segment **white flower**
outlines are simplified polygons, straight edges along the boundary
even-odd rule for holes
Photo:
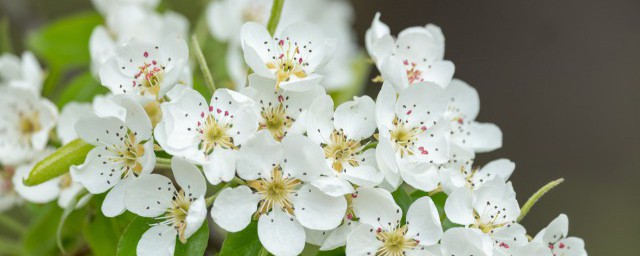
[[[568,237],[568,217],[564,214],[560,214],[557,218],[552,221],[549,225],[537,234],[533,241],[539,242],[547,246],[552,251],[553,255],[572,256],[587,256],[587,253],[584,247],[584,242],[581,238],[573,237]]]
[[[230,45],[239,44],[241,36],[237,33],[246,22],[254,22],[265,25],[269,19],[272,3],[270,0],[222,0],[211,2],[207,8],[206,17],[211,34],[217,39],[224,42],[230,42]]]
[[[481,232],[475,229],[456,227],[447,230],[442,237],[441,246],[441,251],[443,256],[456,255],[491,256],[493,248],[492,243],[488,236],[485,235]]]
[[[293,91],[304,91],[310,89],[312,85],[317,85],[322,77],[314,71],[323,67],[332,57],[335,45],[334,40],[328,39],[323,36],[315,25],[308,23],[297,23],[289,25],[273,37],[269,34],[264,25],[253,22],[248,22],[241,28],[241,40],[245,63],[258,75],[274,80],[276,89],[280,88]]]
[[[400,222],[403,214],[399,206],[395,204],[389,192],[378,188],[360,188],[357,195],[354,199],[354,212],[362,224],[349,235],[346,248],[347,255],[373,255],[386,256],[409,255],[429,255],[430,247],[437,244],[443,233],[438,213],[434,203],[429,197],[423,197],[418,199],[410,206],[406,216],[406,221],[404,225]]]
[[[56,134],[63,144],[67,144],[73,140],[78,138],[75,128],[76,123],[83,117],[89,115],[93,113],[93,109],[90,103],[69,102],[62,109],[59,117],[58,122],[56,129]]]
[[[39,95],[41,91],[44,79],[44,73],[33,53],[27,51],[22,54],[22,59],[19,59],[17,56],[7,53],[0,55],[0,87],[8,86],[25,89]]]
[[[376,129],[375,116],[375,103],[369,96],[354,97],[354,100],[343,103],[334,111],[334,103],[330,96],[324,95],[315,100],[309,109],[307,117],[307,135],[318,144],[322,146],[327,165],[333,170],[334,175],[322,178],[314,183],[317,187],[324,187],[334,196],[344,195],[354,191],[350,183],[360,186],[372,187],[381,183],[384,177],[377,167],[375,160],[375,149],[364,150]]]
[[[472,191],[466,188],[460,188],[452,193],[448,198],[445,204],[445,211],[448,218],[453,222],[473,228],[477,229],[490,236],[493,242],[494,251],[494,255],[512,255],[515,250],[527,244],[526,229],[515,221],[520,213],[520,208],[516,199],[511,182],[505,184],[503,180],[496,178],[484,183],[484,185],[476,190]]]
[[[309,183],[328,173],[321,148],[308,138],[300,135],[292,135],[285,137],[281,143],[274,140],[267,131],[260,131],[240,148],[238,163],[238,176],[247,181],[247,185],[224,189],[217,197],[211,212],[214,221],[224,229],[230,232],[236,232],[245,228],[251,221],[252,217],[258,219],[258,235],[261,242],[268,251],[275,255],[297,255],[302,252],[306,238],[304,228],[319,230],[330,230],[335,228],[341,223],[347,207],[346,198],[329,196]]]
[[[473,191],[478,189],[485,183],[493,179],[499,179],[505,184],[515,169],[515,163],[505,158],[492,161],[481,168],[479,167],[472,167],[472,161],[454,165],[454,168],[441,169],[440,174],[440,179],[443,191],[449,195],[458,189],[463,187]]]
[[[13,182],[13,178],[16,172],[14,167],[8,166],[2,166],[0,169],[0,213],[7,211],[18,205],[22,202],[20,196],[15,192]]]
[[[129,94],[142,95],[155,99],[159,99],[177,84],[181,83],[180,78],[188,64],[189,52],[185,41],[181,38],[177,36],[167,36],[158,44],[144,42],[134,38],[126,44],[117,47],[115,56],[111,57],[100,69],[100,79],[102,84],[107,87],[115,94]]]
[[[238,150],[243,143],[254,134],[258,126],[258,116],[255,110],[255,105],[251,99],[239,93],[226,89],[217,89],[212,97],[210,105],[196,90],[185,88],[171,101],[161,105],[164,118],[155,128],[156,139],[165,151],[173,155],[182,156],[203,166],[205,175],[210,183],[217,184],[223,181],[228,182],[235,176],[236,162]]]
[[[513,255],[524,256],[557,256],[557,253],[556,255],[552,254],[552,253],[551,249],[540,241],[533,240],[526,245],[519,248],[516,251]]]
[[[153,9],[159,4],[160,0],[92,0],[93,5],[99,12],[103,14],[107,14],[120,7],[125,6],[138,6],[143,7],[149,9]]]
[[[125,188],[133,179],[150,173],[155,166],[155,156],[152,135],[151,123],[143,108],[132,99],[123,95],[115,99],[126,109],[126,117],[124,122],[116,117],[108,117],[102,118],[92,115],[80,119],[76,125],[77,134],[82,140],[95,146],[88,154],[83,164],[79,166],[70,168],[73,180],[79,182],[92,194],[99,194],[111,189],[103,202],[102,211],[107,216],[116,216],[124,212],[124,204],[123,200]]]
[[[455,67],[453,63],[447,60],[443,60],[445,44],[443,35],[439,27],[429,24],[423,27],[409,27],[400,32],[396,41],[391,37],[388,26],[379,20],[380,16],[378,12],[373,20],[371,28],[367,31],[365,41],[367,49],[376,62],[376,65],[380,71],[384,79],[391,82],[398,91],[402,91],[409,86],[422,81],[432,82],[444,88],[450,83],[454,73]]]
[[[298,92],[279,89],[274,89],[274,81],[254,74],[249,76],[249,87],[243,88],[243,93],[253,99],[256,104],[256,112],[260,114],[259,130],[268,130],[276,140],[281,141],[287,134],[303,134],[306,130],[306,117],[308,110],[314,99],[326,94],[324,90],[321,86],[311,86],[305,91]]]
[[[150,255],[156,256],[173,255],[177,238],[184,244],[203,224],[207,214],[204,196],[206,192],[206,181],[197,167],[186,160],[179,157],[173,157],[171,165],[174,177],[181,190],[175,187],[170,179],[162,175],[152,174],[142,177],[134,181],[127,187],[124,198],[126,209],[142,217],[155,218],[162,220],[144,233],[137,245],[137,255],[143,256]]]
[[[432,83],[420,83],[410,87],[403,91],[397,96],[396,92],[389,83],[385,81],[376,101],[376,119],[379,132],[379,143],[376,148],[376,160],[388,183],[396,189],[402,182],[401,178],[411,186],[426,191],[430,191],[436,188],[438,183],[437,164],[445,163],[448,159],[449,149],[448,135],[449,131],[449,122],[442,118],[447,106],[447,101],[443,94],[445,90]]]
[[[91,64],[91,71],[97,77],[101,66],[110,58],[116,54],[116,46],[126,43],[134,38],[143,42],[150,43],[155,45],[160,44],[167,35],[176,35],[186,38],[188,30],[189,24],[186,18],[179,14],[170,11],[160,14],[150,9],[137,5],[132,5],[127,4],[114,6],[111,11],[105,14],[105,25],[100,25],[95,28],[90,38],[89,45],[92,63]]]
[[[480,109],[480,103],[477,91],[462,80],[454,79],[445,90],[446,95],[450,99],[449,106],[445,115],[451,122],[451,143],[456,146],[466,151],[470,154],[488,152],[502,147],[502,133],[499,127],[494,124],[488,123],[480,123],[475,121]]]
[[[48,100],[40,97],[33,93],[24,89],[9,87],[2,87],[0,91],[0,127],[0,163],[7,165],[16,165],[31,160],[38,152],[43,150],[48,143],[49,133],[56,123],[58,113],[56,107]]]

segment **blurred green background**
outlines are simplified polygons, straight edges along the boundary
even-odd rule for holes
[[[561,212],[570,216],[570,235],[584,237],[589,255],[635,255],[640,232],[638,182],[640,175],[640,1],[628,0],[593,1],[576,0],[506,1],[454,1],[420,0],[410,1],[354,0],[357,19],[354,25],[361,42],[375,12],[381,11],[383,21],[389,24],[394,35],[407,26],[434,23],[442,27],[447,41],[446,58],[456,63],[456,76],[477,88],[481,96],[482,108],[479,121],[498,123],[504,134],[503,149],[478,156],[478,163],[485,163],[495,158],[506,157],[516,162],[517,168],[512,178],[521,203],[546,182],[563,176],[567,181],[543,199],[523,222],[533,235]],[[22,52],[26,35],[32,31],[63,16],[94,9],[89,0],[0,0],[0,20],[8,20],[14,52]],[[162,8],[170,8],[182,13],[192,20],[197,18],[205,1],[185,0],[171,0],[164,3]],[[380,84],[371,84],[367,88],[367,93],[375,97]]]

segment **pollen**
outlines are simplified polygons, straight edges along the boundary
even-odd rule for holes
[[[264,108],[261,114],[261,121],[259,125],[259,129],[265,129],[269,131],[273,136],[273,138],[279,141],[285,136],[286,132],[293,124],[295,120],[287,115],[286,108],[281,102],[277,104]]]
[[[302,181],[296,179],[284,177],[280,166],[275,166],[271,172],[271,177],[268,179],[263,179],[248,181],[247,185],[253,189],[263,197],[259,204],[258,210],[256,213],[256,217],[269,212],[275,207],[281,207],[290,214],[293,214],[293,204],[290,197],[296,192]]]
[[[359,165],[358,154],[362,151],[363,147],[359,141],[351,140],[346,137],[343,133],[338,131],[335,131],[331,134],[329,143],[323,146],[323,149],[326,159],[330,159],[332,162],[332,168],[337,172],[342,172],[344,169],[344,165],[347,164],[356,167]]]

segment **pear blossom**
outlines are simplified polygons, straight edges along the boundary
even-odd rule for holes
[[[157,174],[150,174],[135,180],[126,190],[124,197],[126,209],[142,217],[155,218],[160,221],[145,232],[138,243],[136,249],[137,255],[143,256],[148,255],[158,256],[165,255],[169,256],[174,254],[176,238],[183,244],[201,227],[207,217],[207,211],[204,196],[206,192],[206,183],[202,174],[197,167],[181,157],[173,157],[171,165],[176,182],[180,189],[176,188],[170,178]]]
[[[155,136],[158,142],[165,151],[173,155],[182,156],[194,162],[202,165],[208,181],[213,184],[217,184],[223,181],[229,182],[235,175],[237,155],[240,148],[258,129],[258,115],[255,110],[255,104],[251,99],[237,92],[226,89],[216,90],[209,103],[195,90],[188,88],[184,88],[169,102],[162,103],[161,107],[164,118],[155,128]]]
[[[430,255],[431,247],[437,244],[443,233],[438,213],[434,203],[429,197],[423,197],[416,200],[409,208],[404,225],[400,222],[403,215],[402,210],[396,204],[388,191],[377,188],[361,188],[354,200],[354,212],[362,224],[351,233],[348,238],[346,248],[347,255],[372,255],[387,256],[410,255]]]
[[[0,213],[7,211],[11,209],[15,206],[20,205],[22,201],[19,195],[15,192],[13,182],[13,177],[15,174],[15,168],[8,166],[2,166],[0,169]]]
[[[457,165],[453,168],[441,169],[440,174],[441,187],[445,193],[449,195],[458,189],[463,187],[468,189],[474,191],[481,187],[485,183],[493,179],[499,179],[505,184],[515,169],[515,163],[507,159],[502,158],[492,161],[481,167],[473,167],[471,162],[467,162]]]
[[[112,57],[101,67],[99,72],[101,83],[110,89],[113,94],[130,94],[146,96],[156,100],[160,99],[177,84],[184,83],[180,79],[188,63],[189,54],[186,42],[179,36],[167,36],[158,44],[144,42],[135,38],[126,43],[116,48],[116,54]]]
[[[38,61],[32,53],[27,51],[22,54],[21,58],[12,54],[7,53],[0,55],[0,87],[10,86],[11,87],[21,88],[32,92],[39,95],[41,91],[44,79],[44,73]]]
[[[309,139],[301,135],[291,135],[278,142],[266,131],[260,131],[240,148],[238,163],[238,176],[247,181],[245,185],[222,190],[218,195],[211,211],[212,218],[222,228],[230,232],[236,232],[245,228],[252,219],[258,219],[258,237],[265,248],[274,255],[299,255],[304,248],[306,237],[304,228],[316,230],[332,230],[340,225],[347,208],[346,199],[341,196],[333,198],[309,183],[330,172],[326,166],[321,148]]]
[[[473,153],[480,153],[489,152],[502,147],[502,133],[499,127],[494,124],[476,122],[475,120],[479,112],[480,106],[479,96],[475,89],[463,81],[458,79],[453,79],[445,91],[446,97],[450,98],[449,106],[445,114],[446,118],[451,119],[451,143],[473,155]]]
[[[406,28],[398,34],[397,41],[390,36],[390,31],[387,25],[380,21],[380,14],[377,13],[372,23],[371,27],[367,30],[365,42],[368,51],[374,60],[384,79],[391,82],[396,88],[400,92],[409,86],[419,82],[432,82],[444,88],[450,83],[454,73],[455,67],[453,63],[444,59],[445,40],[440,28],[437,25],[429,24],[423,27],[418,26]]]
[[[444,95],[444,90],[435,84],[425,82],[414,85],[397,94],[395,89],[386,81],[376,99],[376,119],[379,132],[379,142],[376,148],[376,160],[380,169],[385,176],[385,181],[393,188],[397,188],[403,180],[413,187],[426,191],[434,190],[438,184],[438,164],[442,164],[448,161],[449,147],[449,122],[443,118],[448,103]]]
[[[459,227],[454,227],[446,231],[442,237],[441,246],[440,250],[443,256],[454,255],[493,256],[492,252],[493,248],[492,243],[488,236],[484,235],[483,233],[476,229],[463,228]]]
[[[511,182],[505,183],[500,179],[496,178],[486,182],[482,186],[473,192],[466,188],[460,188],[452,193],[447,199],[445,203],[445,212],[447,216],[452,222],[470,227],[481,231],[490,237],[493,242],[493,255],[512,255],[518,248],[527,244],[526,229],[515,221],[520,214],[520,208],[516,199]]]
[[[47,99],[41,98],[32,92],[24,89],[12,87],[1,87],[0,92],[0,129],[0,162],[4,165],[16,165],[27,162],[33,159],[40,151],[44,150],[49,139],[49,133],[56,123],[58,116],[57,108]]]
[[[530,241],[528,244],[517,249],[514,255],[523,256],[557,256],[557,253],[556,255],[552,254],[551,249],[546,245],[541,242],[543,241]]]
[[[327,165],[332,169],[334,175],[322,178],[317,184],[331,189],[331,195],[338,196],[354,192],[353,188],[350,183],[360,186],[372,187],[381,183],[384,177],[375,165],[375,149],[364,150],[376,130],[375,113],[375,103],[369,96],[354,97],[354,100],[343,103],[333,112],[334,103],[330,96],[324,95],[314,101],[310,108],[307,118],[307,136],[322,147]]]
[[[314,72],[326,65],[331,59],[335,45],[334,39],[328,39],[324,37],[316,26],[310,23],[302,22],[289,25],[279,33],[272,37],[267,30],[265,26],[254,22],[248,22],[243,25],[241,31],[241,43],[246,64],[258,75],[274,80],[276,90],[281,89],[295,91],[305,91],[318,84],[322,76]]]
[[[87,155],[84,163],[79,166],[72,166],[70,173],[74,181],[79,182],[92,194],[99,194],[109,190],[101,209],[106,216],[116,216],[124,212],[124,204],[123,200],[125,189],[130,182],[140,176],[148,175],[154,169],[156,160],[152,135],[151,123],[143,108],[131,98],[126,96],[122,96],[115,99],[120,105],[126,109],[126,117],[124,121],[114,117],[106,117],[102,118],[95,115],[91,115],[84,117],[77,122],[76,127],[77,135],[86,142],[95,146]]]
[[[126,43],[134,38],[143,42],[150,43],[156,45],[161,44],[163,39],[169,35],[175,35],[186,38],[188,32],[189,24],[185,17],[177,13],[170,11],[161,14],[143,6],[135,4],[120,4],[111,7],[109,12],[105,13],[105,24],[97,26],[93,31],[90,37],[89,46],[91,58],[91,71],[97,78],[101,66],[108,60],[115,55],[117,46]],[[181,79],[190,84],[190,71],[187,67]]]
[[[325,90],[319,85],[310,86],[307,91],[289,91],[281,89],[275,89],[273,80],[253,74],[249,76],[249,87],[243,88],[242,93],[248,96],[256,103],[256,107],[255,111],[259,113],[259,130],[268,130],[276,140],[281,141],[287,134],[302,134],[306,131],[307,115],[310,106],[316,98],[326,94]]]
[[[554,256],[587,256],[587,253],[584,247],[584,241],[580,238],[568,236],[568,218],[566,214],[561,214],[556,218],[550,224],[536,235],[533,241],[541,243],[547,246],[551,251]]]

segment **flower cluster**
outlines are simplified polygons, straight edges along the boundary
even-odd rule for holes
[[[137,255],[173,255],[177,243],[185,243],[210,218],[226,232],[240,232],[256,221],[259,241],[273,255],[299,255],[308,243],[329,251],[343,246],[347,255],[397,256],[402,255],[517,255],[521,256],[560,255],[587,256],[582,239],[567,236],[568,218],[562,214],[533,238],[519,222],[523,213],[509,179],[516,165],[508,159],[498,159],[480,167],[474,164],[475,155],[502,147],[502,132],[496,125],[476,121],[480,104],[476,89],[454,77],[454,64],[444,58],[445,39],[439,27],[432,25],[410,27],[393,36],[377,14],[365,35],[366,50],[381,75],[374,80],[383,82],[375,100],[368,96],[358,96],[339,104],[327,93],[352,79],[348,67],[358,53],[349,25],[351,8],[343,2],[326,0],[286,2],[279,25],[273,34],[266,27],[273,7],[270,0],[214,1],[205,12],[212,36],[228,44],[227,63],[237,89],[223,88],[214,90],[209,98],[193,88],[189,51],[199,51],[187,45],[188,21],[177,13],[153,11],[158,1],[94,1],[107,22],[93,31],[90,43],[92,73],[111,93],[95,97],[92,103],[72,102],[59,111],[50,101],[40,96],[44,73],[31,53],[22,56],[4,55],[0,58],[0,158],[0,209],[7,209],[23,200],[42,203],[57,199],[62,208],[80,207],[94,195],[106,193],[100,209],[105,216],[117,217],[126,211],[155,220],[137,243]],[[33,187],[22,183],[36,163],[54,151],[54,147],[79,141],[92,145],[82,164],[71,166],[68,173]],[[413,198],[409,205],[400,205],[393,191],[401,191]],[[436,203],[434,196],[447,200]]]

